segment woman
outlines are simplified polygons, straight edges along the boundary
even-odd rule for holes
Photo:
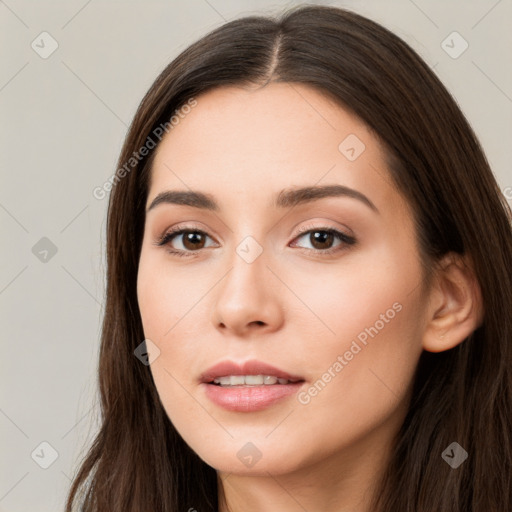
[[[511,510],[512,282],[509,266],[512,254],[511,215],[473,131],[450,95],[421,58],[394,34],[366,18],[338,8],[305,6],[288,11],[279,19],[248,17],[227,23],[185,50],[161,73],[140,104],[122,149],[109,203],[107,231],[108,282],[99,371],[103,424],[71,488],[66,511],[80,502],[83,511],[253,511],[282,510],[503,512]]]

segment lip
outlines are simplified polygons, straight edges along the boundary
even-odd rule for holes
[[[261,361],[252,360],[239,364],[229,361],[224,361],[206,370],[200,377],[200,384],[206,396],[215,404],[229,411],[240,412],[253,412],[265,409],[296,394],[305,381],[302,377],[291,374]],[[215,378],[230,375],[268,375],[293,381],[287,384],[223,387],[212,383]]]
[[[206,370],[200,377],[200,382],[205,383],[213,382],[215,378],[223,376],[236,375],[267,375],[289,380],[294,381],[304,380],[303,377],[290,374],[280,369],[263,362],[256,360],[251,360],[239,364],[229,361],[223,361]]]

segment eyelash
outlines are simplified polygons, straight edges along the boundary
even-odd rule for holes
[[[313,232],[319,232],[331,234],[341,242],[339,246],[324,250],[299,247],[299,249],[308,253],[314,253],[328,256],[341,251],[345,249],[349,246],[355,245],[357,241],[354,237],[330,227],[312,227],[302,233],[293,240],[300,238]],[[167,231],[154,242],[156,246],[166,246],[176,237],[185,233],[198,233],[205,236],[210,236],[204,231],[190,226],[185,228],[181,226],[177,226]],[[179,250],[167,247],[167,253],[181,257],[192,257],[197,256],[202,249],[194,251],[187,251]]]

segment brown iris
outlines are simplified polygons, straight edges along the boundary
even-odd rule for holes
[[[331,247],[334,240],[334,234],[327,231],[315,231],[310,233],[310,240],[313,247],[320,250],[323,249],[327,249]]]
[[[182,236],[183,236],[183,243],[184,247],[190,250],[197,250],[203,248],[205,241],[205,234],[198,232],[192,232],[184,232]]]

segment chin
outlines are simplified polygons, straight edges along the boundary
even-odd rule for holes
[[[263,476],[285,474],[291,473],[299,469],[304,462],[305,453],[301,447],[301,443],[297,443],[298,448],[289,453],[280,447],[262,439],[261,441],[238,441],[234,440],[214,452],[208,449],[195,451],[202,460],[220,473],[254,476]],[[300,455],[298,450],[303,451]]]

